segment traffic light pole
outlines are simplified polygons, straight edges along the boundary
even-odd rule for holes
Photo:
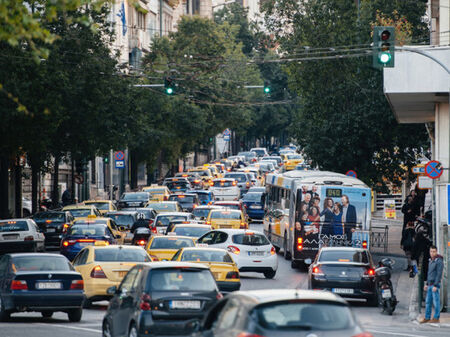
[[[110,196],[110,200],[113,201],[113,150],[110,150],[109,157],[109,186]]]

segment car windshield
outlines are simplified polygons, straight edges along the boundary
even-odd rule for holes
[[[258,157],[259,156],[264,156],[265,154],[265,150],[261,149],[252,149],[251,151],[256,153]]]
[[[247,180],[247,178],[245,174],[226,174],[225,178],[232,178],[238,181],[239,182],[246,182]]]
[[[234,181],[226,180],[222,180],[218,181],[214,181],[213,184],[214,187],[230,187],[235,186]]]
[[[244,201],[249,201],[260,202],[261,200],[262,193],[248,193],[244,195],[243,200]]]
[[[65,221],[65,215],[64,213],[56,212],[40,212],[42,213],[38,213],[35,215],[33,217],[34,220],[44,220],[61,221]]]
[[[176,235],[193,237],[199,237],[205,234],[210,231],[210,228],[206,227],[207,228],[197,227],[190,227],[186,226],[184,227],[175,227],[174,231]]]
[[[72,214],[73,217],[86,217],[94,213],[92,211],[91,209],[69,209],[71,210],[67,210]]]
[[[198,262],[202,261],[207,262],[220,262],[233,263],[232,259],[226,251],[215,251],[204,249],[199,249],[197,250],[188,250],[184,251],[181,257],[181,261],[193,261]]]
[[[45,256],[28,256],[16,256],[12,258],[13,269],[17,271],[71,271],[70,263],[64,257],[56,255],[52,256],[45,255]]]
[[[152,242],[150,249],[175,249],[177,250],[181,248],[188,247],[193,247],[194,243],[192,239],[185,238],[165,237],[155,237]]]
[[[210,211],[210,209],[200,209],[196,208],[196,210],[195,208],[192,214],[196,217],[202,217],[206,218],[208,215]]]
[[[251,233],[247,233],[245,234],[237,234],[232,236],[232,239],[233,243],[241,245],[258,246],[269,245],[270,243],[266,237],[264,235],[260,234]]]
[[[151,262],[151,260],[146,252],[142,249],[133,249],[122,247],[119,248],[113,247],[109,248],[95,249],[95,261],[100,262]]]
[[[179,220],[183,221],[188,219],[188,216],[176,215],[169,215],[165,216],[158,216],[156,220],[156,226],[168,226],[171,221],[174,221]]]
[[[367,254],[365,251],[349,250],[324,250],[320,253],[319,262],[344,262],[365,263],[369,263],[369,259]]]
[[[159,211],[176,211],[177,208],[176,203],[153,203],[148,206],[158,212]]]
[[[317,302],[313,301],[303,302],[295,301],[269,303],[258,306],[250,313],[251,317],[261,326],[265,329],[270,330],[292,330],[296,331],[301,330],[330,331],[341,330],[353,328],[355,324],[350,310],[347,306],[343,305]]]
[[[241,219],[241,214],[240,212],[230,211],[211,211],[211,219]]]
[[[115,221],[117,225],[126,226],[130,226],[134,224],[134,217],[130,214],[108,214],[107,216]]]
[[[287,154],[287,158],[290,160],[295,159],[302,159],[302,156],[300,155],[294,154],[290,154],[288,156]]]
[[[86,204],[95,206],[97,209],[102,210],[109,210],[109,203],[103,202],[87,202]]]
[[[179,189],[188,187],[190,185],[187,182],[183,181],[181,182],[169,182],[167,183],[167,187],[170,189]]]
[[[167,191],[166,190],[161,188],[162,189],[152,189],[145,192],[147,192],[153,195],[162,194],[163,194]]]
[[[209,292],[216,291],[217,288],[216,283],[210,271],[205,269],[183,268],[169,268],[167,269],[152,269],[150,279],[149,277],[147,288],[151,291],[194,291]]]
[[[195,201],[195,196],[183,195],[171,195],[169,198],[170,201],[177,201],[181,203],[194,203]]]
[[[224,206],[222,207],[228,208],[232,210],[240,210],[240,206],[236,204],[226,204],[216,203],[218,204],[214,204],[218,206]]]
[[[0,223],[0,232],[12,232],[23,231],[27,231],[29,230],[28,226],[27,221],[3,221],[1,222]]]
[[[67,236],[102,236],[106,235],[106,230],[107,226],[105,225],[98,225],[92,224],[94,225],[74,225],[69,228],[67,232]]]
[[[206,193],[198,193],[197,196],[198,194],[198,199],[201,201],[207,201],[211,199],[210,195]]]
[[[132,201],[136,200],[137,201],[148,200],[149,198],[149,196],[147,192],[142,192],[138,193],[124,193],[121,199],[121,200],[128,201]]]

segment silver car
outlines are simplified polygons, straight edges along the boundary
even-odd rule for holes
[[[364,332],[363,328],[359,325],[346,301],[340,297],[329,292],[321,291],[312,291],[295,289],[263,290],[233,292],[215,305],[208,313],[193,336],[200,337],[256,336],[275,337],[304,337],[309,336],[332,337],[346,337],[358,335]],[[367,333],[363,336],[372,336]]]

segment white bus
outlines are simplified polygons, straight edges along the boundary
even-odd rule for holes
[[[338,173],[325,171],[291,171],[281,174],[269,174],[266,178],[266,214],[264,220],[264,231],[277,250],[283,249],[283,254],[286,259],[292,259],[291,266],[294,268],[308,266],[314,259],[320,247],[327,245],[335,245],[368,247],[369,235],[359,235],[359,231],[367,234],[370,230],[371,216],[371,189],[358,179],[346,176]]]

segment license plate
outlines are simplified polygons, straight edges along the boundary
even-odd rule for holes
[[[389,289],[382,289],[382,298],[390,298],[392,297],[391,290]]]
[[[47,228],[47,230],[46,230],[48,233],[57,231],[54,229],[56,228]]]
[[[333,288],[332,291],[333,293],[342,294],[353,294],[354,292],[354,290],[353,289],[341,288]]]
[[[130,202],[129,205],[132,206],[139,206],[140,204],[140,202]]]
[[[15,240],[19,238],[19,237],[18,233],[17,235],[3,235],[3,239],[6,240]]]
[[[42,290],[43,289],[60,289],[62,288],[62,284],[59,282],[38,282],[36,285],[36,289]]]
[[[84,247],[95,244],[92,242],[80,242],[82,243],[78,243],[80,247]]]
[[[263,251],[251,251],[247,253],[250,255],[248,256],[264,256],[265,254],[265,252]]]
[[[201,305],[200,301],[170,301],[169,307],[172,309],[200,309]]]
[[[253,209],[261,209],[261,206],[257,205],[252,205],[248,208]]]

